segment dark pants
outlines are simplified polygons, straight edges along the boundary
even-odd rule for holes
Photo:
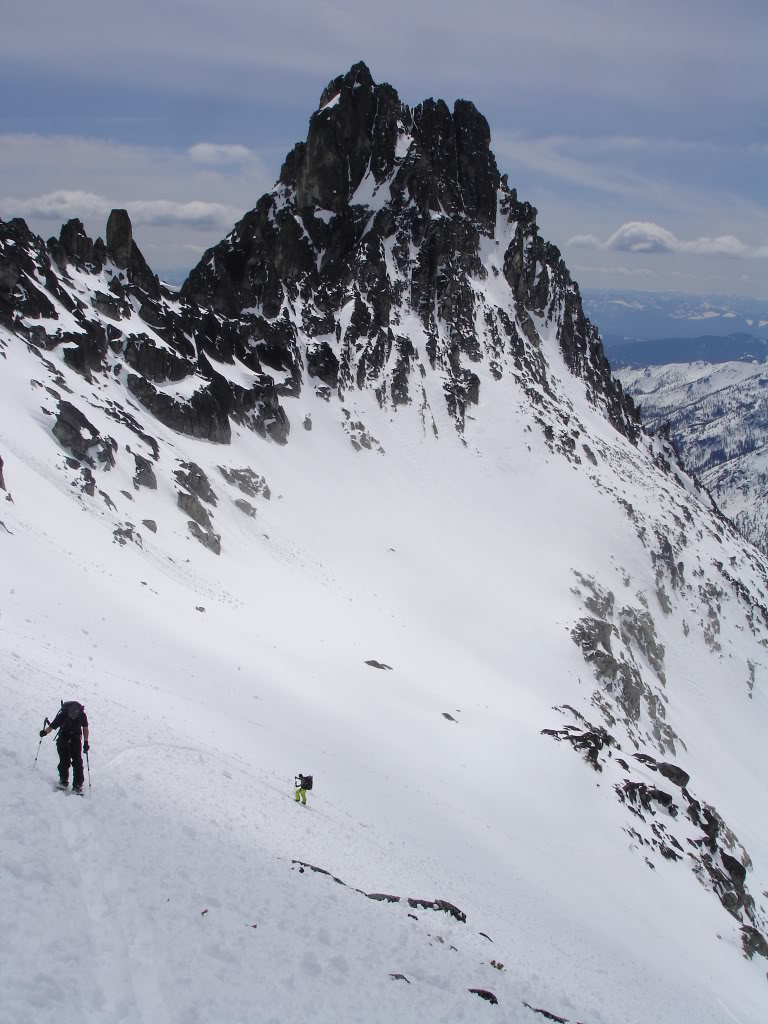
[[[84,780],[84,771],[81,746],[81,733],[64,734],[60,732],[57,742],[57,748],[59,755],[59,773],[60,779],[65,785],[68,781],[70,763],[73,770],[73,786],[82,787]]]

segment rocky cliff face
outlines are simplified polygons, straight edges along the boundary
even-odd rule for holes
[[[481,388],[513,378],[528,392],[543,430],[558,444],[552,422],[562,416],[542,348],[543,335],[554,335],[567,366],[617,430],[634,441],[639,430],[636,410],[609,369],[597,331],[584,316],[579,292],[556,248],[539,238],[534,207],[520,200],[496,167],[487,122],[470,101],[457,101],[452,113],[443,101],[428,100],[411,110],[390,86],[374,84],[368,69],[360,63],[325,88],[305,141],[296,145],[284,163],[278,183],[191,272],[179,296],[160,284],[135,244],[127,211],[112,211],[104,240],[91,241],[77,219],[63,226],[59,238],[43,243],[20,220],[0,225],[0,316],[2,323],[45,348],[63,344],[67,362],[85,375],[108,369],[107,351],[121,361],[127,389],[162,422],[184,433],[226,444],[233,419],[282,444],[291,428],[282,398],[299,396],[306,386],[343,400],[351,389],[373,389],[380,406],[418,405],[425,429],[439,430],[424,378],[431,374],[460,435],[470,407],[478,403]],[[195,377],[199,385],[187,399],[169,398],[161,386]],[[251,373],[245,387],[226,368],[238,363]]]
[[[250,387],[246,388],[215,372],[207,357],[231,360],[233,351],[245,348],[240,326],[182,301],[153,274],[132,237],[132,227],[126,210],[114,210],[107,225],[107,242],[88,238],[80,221],[74,219],[62,227],[59,239],[44,241],[31,233],[23,221],[0,222],[0,324],[44,350],[61,349],[65,363],[90,380],[93,374],[109,373],[119,377],[129,392],[162,422],[179,432],[219,443],[228,443],[231,435],[230,418],[282,443],[287,436],[288,424],[271,379],[257,370]],[[187,396],[169,395],[161,386],[187,380]]]
[[[228,238],[206,253],[181,290],[187,300],[227,318],[246,318],[252,351],[267,368],[286,372],[292,392],[311,380],[343,397],[350,388],[373,388],[382,406],[416,402],[429,410],[422,379],[427,373],[439,373],[450,412],[461,433],[468,407],[478,402],[481,366],[498,380],[510,374],[548,392],[548,374],[541,352],[541,328],[554,328],[565,362],[618,430],[633,440],[638,432],[636,411],[609,370],[597,332],[583,314],[579,292],[556,248],[539,238],[534,207],[520,200],[497,170],[487,122],[470,101],[457,101],[452,113],[443,101],[428,100],[411,110],[389,85],[375,85],[366,66],[360,63],[326,87],[304,143],[297,144],[284,163],[277,187],[237,224]]]

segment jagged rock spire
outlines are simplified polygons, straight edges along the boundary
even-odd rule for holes
[[[383,402],[399,403],[413,399],[412,372],[424,360],[444,376],[448,404],[460,430],[467,405],[477,401],[480,381],[471,364],[488,358],[493,376],[502,376],[503,352],[542,383],[545,377],[534,316],[557,325],[558,338],[569,369],[584,380],[591,400],[602,406],[616,427],[631,438],[637,433],[637,414],[610,373],[597,332],[584,316],[579,294],[557,249],[539,238],[534,207],[519,200],[497,169],[488,122],[470,101],[459,99],[451,111],[443,100],[428,99],[411,110],[389,84],[376,84],[365,64],[359,63],[327,85],[310,120],[306,142],[299,142],[285,159],[276,188],[236,225],[229,237],[206,254],[182,287],[183,296],[228,317],[238,317],[245,308],[258,317],[270,366],[289,371],[297,388],[305,366],[338,393],[370,382]],[[491,273],[502,273],[509,286],[509,308],[501,311],[477,292],[490,268],[485,238],[504,246]],[[408,310],[417,313],[424,335],[420,345],[398,326]],[[342,309],[354,311],[342,330]]]
[[[125,209],[113,209],[109,216],[106,231],[106,245],[117,267],[124,269],[130,267],[133,243],[132,226],[128,213]]]

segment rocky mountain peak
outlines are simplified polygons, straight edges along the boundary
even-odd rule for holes
[[[411,110],[388,84],[375,84],[366,65],[358,63],[323,89],[319,106],[310,119],[306,142],[299,142],[285,160],[276,188],[237,224],[228,238],[206,253],[181,290],[186,299],[230,318],[241,318],[245,309],[256,338],[251,351],[263,353],[268,367],[289,373],[295,392],[306,374],[341,397],[351,387],[373,387],[381,404],[428,404],[421,367],[436,372],[459,433],[463,431],[467,408],[478,401],[481,378],[475,370],[484,364],[496,381],[515,371],[543,384],[547,375],[541,349],[543,336],[554,331],[569,369],[584,381],[591,402],[602,407],[615,427],[631,439],[637,435],[637,413],[610,372],[598,334],[583,314],[579,293],[557,249],[539,237],[534,207],[519,200],[497,169],[488,122],[470,101],[459,99],[451,110],[443,100],[428,99]],[[414,313],[419,329],[406,332],[402,325]],[[508,290],[492,285],[498,278]]]
[[[397,152],[408,144],[414,147],[409,169],[401,175],[396,185],[431,212],[462,212],[481,223],[486,233],[491,233],[496,218],[496,191],[501,181],[490,146],[491,137],[488,122],[470,101],[457,100],[452,115],[444,100],[427,99],[412,110],[402,103],[395,89],[386,84],[376,85],[366,65],[359,62],[345,75],[334,78],[323,91],[318,108],[311,118],[306,142],[297,144],[285,163],[279,181],[296,187],[296,206],[300,210],[314,207],[339,213],[352,199],[364,176],[369,172],[378,184],[387,180],[404,154]]]
[[[296,185],[296,205],[301,210],[314,206],[339,213],[350,200],[370,165],[380,181],[393,161],[397,119],[402,107],[396,92],[389,85],[375,85],[366,64],[358,63],[345,75],[337,77],[323,90],[319,107],[312,116],[306,142],[295,149],[292,170],[282,172],[281,179]]]
[[[88,236],[80,219],[74,218],[62,226],[58,240],[66,255],[69,259],[91,264],[94,260],[94,244],[92,239]]]
[[[520,199],[496,167],[488,122],[470,101],[427,99],[411,109],[390,84],[377,84],[361,62],[328,83],[309,122],[307,137],[287,155],[277,183],[192,270],[179,295],[161,287],[136,244],[128,210],[112,210],[106,228],[106,241],[92,241],[79,219],[65,223],[58,238],[42,243],[20,222],[1,226],[8,240],[0,255],[0,287],[5,298],[5,322],[48,347],[67,341],[65,360],[85,375],[108,368],[108,350],[133,369],[125,385],[154,414],[177,430],[227,443],[232,417],[283,444],[290,433],[288,402],[308,390],[341,404],[357,391],[372,391],[381,409],[415,409],[423,432],[439,434],[446,409],[461,440],[484,389],[502,389],[509,399],[518,394],[553,449],[579,461],[572,403],[556,380],[550,358],[557,349],[589,402],[631,441],[638,439],[639,415],[610,371],[597,331],[584,315],[579,291],[556,247],[539,237],[535,208]],[[170,401],[162,386],[192,376],[203,382],[190,398]],[[238,363],[250,374],[246,387],[221,368]],[[82,273],[75,282],[71,265]]]

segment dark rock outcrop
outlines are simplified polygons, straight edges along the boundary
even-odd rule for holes
[[[408,905],[415,909],[418,908],[443,911],[456,920],[462,923],[466,923],[466,914],[453,904],[443,900],[428,900],[413,898],[408,898]]]
[[[175,471],[174,476],[178,483],[192,494],[214,507],[217,505],[217,497],[204,471],[196,463],[182,463],[180,469]]]
[[[106,229],[106,248],[118,268],[125,270],[130,266],[133,241],[131,221],[126,210],[122,209],[113,209],[109,216]]]
[[[212,527],[211,518],[197,495],[188,493],[180,490],[177,494],[177,503],[179,508],[197,524],[202,527],[207,531],[211,531]]]
[[[196,372],[196,362],[168,347],[159,347],[148,335],[132,335],[125,344],[122,353],[126,363],[137,372],[151,381],[159,383],[180,381]]]
[[[690,775],[681,768],[671,763],[658,761],[650,755],[635,753],[634,758],[653,771],[657,771],[662,775],[681,788],[686,788],[690,780]]]
[[[477,988],[470,988],[468,991],[473,994],[475,994],[494,1005],[498,1004],[498,999],[495,994],[488,990]]]
[[[203,528],[195,521],[191,519],[188,523],[188,528],[190,532],[203,546],[218,556],[221,551],[221,540],[220,535],[216,534],[211,530]]]
[[[271,497],[271,492],[265,478],[257,474],[248,467],[237,469],[232,469],[222,466],[218,466],[220,471],[227,482],[236,487],[243,493],[251,497],[256,497],[261,494],[268,501]]]
[[[571,744],[575,750],[582,752],[586,761],[597,771],[603,771],[599,756],[603,749],[612,746],[616,746],[616,741],[603,727],[590,725],[590,723],[584,723],[588,726],[585,730],[571,724],[560,730],[548,729],[541,730],[542,735],[548,735],[559,741],[565,740]]]
[[[555,1022],[558,1024],[569,1024],[569,1020],[542,1008],[537,1008],[524,1001],[523,1000],[523,1005],[534,1013],[542,1016],[546,1019]]]
[[[742,927],[742,943],[744,954],[748,959],[752,959],[755,953],[767,959],[768,959],[768,942],[764,936],[755,928],[747,925]]]
[[[682,788],[687,787],[690,780],[690,775],[682,769],[675,765],[665,762],[658,762],[657,767],[658,771],[676,785]]]
[[[106,251],[118,269],[126,271],[130,283],[155,299],[160,298],[161,292],[158,278],[153,274],[133,239],[132,226],[128,212],[124,209],[113,209],[108,219],[106,231]]]
[[[311,377],[316,377],[332,388],[337,388],[339,376],[339,360],[327,342],[307,346],[307,371]]]
[[[75,218],[68,221],[61,229],[59,239],[60,244],[69,259],[80,264],[92,264],[94,260],[94,247],[93,240],[86,234],[83,224],[79,219]]]
[[[157,489],[157,479],[151,462],[138,454],[133,452],[135,463],[135,473],[133,479],[134,487],[137,489],[142,486],[151,489]]]
[[[59,320],[54,301],[60,302],[69,312],[74,308],[74,301],[61,286],[57,271],[52,264],[43,240],[31,232],[23,220],[15,219],[7,222],[0,221],[0,324],[29,341],[44,348],[53,348],[46,322]]]
[[[76,406],[62,399],[59,403],[59,411],[52,432],[62,446],[70,450],[75,457],[87,461],[89,450],[99,442],[100,434],[98,430]]]
[[[318,110],[311,119],[307,139],[296,167],[296,192],[298,208],[317,207],[338,213],[346,206],[366,172],[373,147],[373,133],[378,110],[377,91],[369,71],[364,64],[358,63],[347,74],[332,81],[323,92]]]
[[[128,390],[158,419],[167,426],[181,433],[219,443],[229,444],[231,440],[231,428],[225,406],[219,400],[221,396],[210,387],[200,389],[189,400],[177,400],[166,393],[157,390],[146,378],[136,375],[128,374],[126,382]]]

